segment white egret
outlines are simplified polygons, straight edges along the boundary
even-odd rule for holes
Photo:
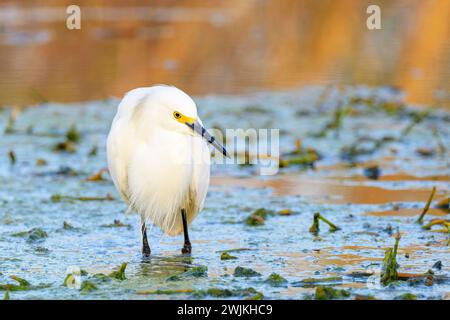
[[[204,128],[197,114],[196,104],[186,93],[172,86],[159,85],[151,87],[134,89],[126,94],[119,105],[108,136],[107,145],[108,166],[114,185],[129,208],[140,215],[143,247],[142,252],[146,257],[152,253],[148,243],[146,222],[150,221],[159,227],[167,234],[173,236],[184,232],[184,245],[181,253],[191,253],[191,245],[188,233],[188,225],[202,209],[209,183],[210,171],[210,152],[207,142],[213,146],[226,156],[226,150]]]

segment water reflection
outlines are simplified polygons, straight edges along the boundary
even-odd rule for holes
[[[194,94],[227,93],[239,93],[257,89],[282,89],[317,83],[363,83],[373,85],[393,85],[405,89],[409,102],[433,104],[438,103],[449,104],[450,63],[449,20],[450,4],[447,0],[433,1],[377,1],[382,10],[382,30],[369,31],[366,27],[366,9],[369,2],[356,0],[338,1],[327,0],[285,1],[254,0],[250,1],[221,1],[191,0],[179,2],[160,2],[134,1],[132,7],[124,1],[115,1],[113,6],[85,0],[82,5],[82,30],[68,31],[65,25],[65,2],[56,0],[47,5],[36,5],[17,1],[0,5],[0,104],[21,105],[46,101],[73,101],[104,98],[113,95],[119,96],[131,88],[157,83],[172,83]]]

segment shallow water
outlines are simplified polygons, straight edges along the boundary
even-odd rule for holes
[[[340,159],[340,150],[360,136],[397,136],[411,121],[410,117],[354,105],[357,113],[346,116],[337,136],[333,130],[324,137],[310,136],[329,121],[336,106],[332,95],[314,109],[323,88],[313,87],[293,92],[270,92],[241,96],[210,96],[196,98],[204,124],[210,127],[233,128],[281,128],[280,143],[282,152],[293,150],[295,138],[302,138],[303,146],[315,148],[322,156],[314,168],[284,167],[277,175],[262,177],[256,174],[258,166],[214,165],[211,188],[203,211],[190,227],[193,249],[192,259],[180,256],[182,237],[167,238],[156,227],[149,232],[153,258],[144,261],[140,254],[140,238],[138,217],[124,214],[126,207],[120,200],[107,174],[103,174],[105,180],[92,182],[85,179],[106,166],[104,142],[118,101],[113,99],[68,105],[46,104],[18,112],[14,130],[1,138],[0,177],[0,284],[12,283],[11,274],[26,279],[33,285],[46,284],[33,290],[9,292],[11,299],[172,299],[197,297],[195,290],[215,288],[242,289],[253,287],[268,299],[302,299],[314,292],[314,286],[303,286],[300,281],[310,278],[343,277],[326,284],[351,290],[350,300],[357,295],[372,295],[380,299],[390,299],[407,292],[415,293],[419,299],[443,299],[449,296],[450,282],[436,282],[431,286],[400,281],[385,287],[367,282],[367,278],[351,277],[351,272],[364,271],[379,272],[385,249],[394,245],[393,233],[398,229],[402,233],[398,259],[400,273],[424,274],[438,261],[442,262],[442,270],[432,269],[439,276],[450,276],[448,234],[423,230],[415,223],[433,186],[438,188],[430,213],[425,219],[448,217],[448,210],[434,208],[436,201],[449,196],[449,149],[441,152],[431,129],[436,128],[444,146],[450,145],[449,114],[442,110],[435,110],[405,136],[388,144],[371,154],[359,156],[351,162]],[[63,286],[68,268],[75,266],[89,272],[81,278],[96,282],[97,290],[86,292]],[[74,122],[82,136],[75,153],[53,152],[54,144],[64,140],[64,134]],[[288,208],[293,214],[269,216],[261,227],[248,226],[243,222],[251,212],[260,207],[276,211]],[[323,222],[318,237],[308,232],[314,212],[319,212],[342,229],[331,233]],[[92,278],[93,274],[110,272],[127,261],[126,280],[97,281]],[[396,100],[396,95],[387,88],[349,88],[350,95],[373,95]],[[14,234],[40,227],[49,236],[34,241]],[[382,173],[378,180],[366,179],[362,170],[369,165],[378,164]],[[258,271],[262,276],[243,278],[232,275],[238,265]],[[274,271],[288,280],[286,286],[274,287],[264,281]],[[108,194],[113,196],[102,201],[81,201],[62,198],[52,200],[52,195],[94,197],[104,197]],[[207,266],[207,275],[198,277],[188,274],[198,266]],[[244,249],[229,253],[238,259],[221,261],[221,250]],[[0,127],[5,128],[12,110],[1,110]],[[435,154],[426,157],[417,153],[417,148],[431,148]],[[13,149],[17,161],[12,165],[6,154]],[[118,219],[126,226],[107,226]],[[155,294],[148,293],[155,290],[178,290]],[[98,147],[97,155],[88,155],[93,147]],[[37,159],[45,159],[46,165],[37,165]],[[237,293],[234,298],[248,298]],[[63,227],[65,221],[74,228]],[[184,273],[179,279],[169,278]],[[202,298],[215,298],[208,294]]]

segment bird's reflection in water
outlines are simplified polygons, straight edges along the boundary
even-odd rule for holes
[[[155,277],[163,279],[167,279],[173,276],[175,276],[186,272],[193,267],[193,257],[185,255],[163,256],[157,256],[153,255],[149,257],[141,257],[141,262],[138,268],[138,276],[147,277]]]

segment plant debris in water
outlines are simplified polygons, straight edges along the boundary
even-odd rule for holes
[[[292,283],[292,286],[297,287],[314,287],[318,285],[328,284],[333,283],[333,284],[342,283],[343,279],[341,276],[334,276],[336,277],[316,278],[307,278],[297,282]]]
[[[262,294],[250,286],[249,288],[243,289],[230,289],[214,288],[210,288],[206,290],[200,290],[194,292],[194,296],[199,297],[205,296],[209,296],[217,298],[238,297],[248,297],[257,298],[253,300],[258,300],[262,298]]]
[[[230,260],[237,259],[237,257],[231,255],[227,252],[223,252],[220,257],[221,260]]]
[[[279,286],[283,286],[287,285],[288,282],[287,279],[276,273],[273,273],[269,275],[269,277],[264,281],[267,283],[271,285],[272,286],[278,287]]]
[[[15,152],[12,150],[10,150],[8,154],[9,156],[10,163],[11,165],[15,165],[15,164],[17,160]]]
[[[89,293],[89,292],[97,290],[98,288],[93,282],[86,280],[84,280],[81,284],[80,288],[80,292],[85,293]]]
[[[94,174],[88,177],[86,180],[92,182],[100,181],[104,181],[103,173],[108,172],[108,169],[104,168],[101,169],[101,170]]]
[[[273,216],[274,212],[263,208],[259,208],[253,212],[246,218],[245,223],[250,226],[257,226],[264,225],[265,221],[268,216]]]
[[[123,227],[130,228],[131,226],[132,225],[126,224],[117,219],[115,219],[112,224],[104,224],[100,226],[110,228]]]
[[[385,252],[385,256],[383,260],[383,263],[381,277],[381,283],[386,286],[390,283],[395,281],[399,278],[397,270],[398,268],[397,259],[396,261],[398,247],[401,236],[399,232],[395,235],[395,241],[394,248],[388,248]]]
[[[125,275],[125,272],[127,265],[126,261],[125,263],[122,263],[122,264],[118,269],[117,271],[112,271],[114,272],[110,273],[109,277],[112,278],[119,280],[124,280],[126,279]]]
[[[77,143],[81,142],[81,137],[75,125],[72,125],[66,133],[65,136],[65,140],[60,142],[56,143],[53,148],[54,151],[62,151],[70,153],[75,153],[77,150]]]
[[[193,266],[195,267],[190,267],[187,271],[183,272],[184,273],[174,275],[167,278],[167,281],[181,281],[181,280],[193,277],[196,278],[203,277],[207,277],[207,273],[208,269],[206,266]]]
[[[65,221],[63,223],[63,229],[66,230],[73,230],[75,229],[72,225]]]
[[[417,300],[417,296],[411,293],[406,293],[404,294],[403,294],[394,298],[396,300]]]
[[[240,267],[242,266],[237,266],[234,271],[233,275],[236,277],[252,277],[261,276],[261,274],[254,270],[250,268]]]
[[[0,290],[7,291],[7,292],[18,291],[22,291],[35,290],[44,289],[50,287],[50,285],[48,284],[33,285],[28,281],[22,278],[13,275],[9,277],[18,283],[19,284],[0,284]]]
[[[436,187],[433,187],[433,188],[430,195],[422,212],[420,216],[417,221],[417,223],[422,224],[425,215],[428,211],[433,198],[436,191]]]
[[[340,228],[329,221],[325,218],[319,213],[315,213],[313,217],[313,223],[310,228],[309,231],[310,232],[316,235],[317,235],[320,230],[319,225],[319,220],[321,220],[326,223],[329,227],[330,232],[334,232],[338,230],[340,230]]]
[[[297,166],[313,168],[316,161],[320,160],[320,155],[315,149],[311,148],[306,148],[306,149],[302,147],[302,143],[300,139],[296,139],[296,145],[295,150],[283,155],[279,160],[279,167],[284,168],[295,165]]]
[[[113,201],[114,199],[109,193],[104,197],[94,197],[80,196],[80,197],[55,194],[51,196],[51,200],[52,202],[71,201]]]
[[[343,289],[334,289],[333,287],[323,286],[317,286],[315,290],[315,294],[314,296],[316,300],[326,300],[339,299],[343,299],[347,298],[352,294],[348,291]]]
[[[27,242],[35,242],[40,241],[48,237],[48,234],[43,230],[39,228],[34,228],[27,231],[20,232],[13,234],[13,236],[18,237],[22,237],[26,238]]]
[[[364,168],[364,175],[369,179],[376,180],[380,177],[381,173],[379,166],[372,166]]]

